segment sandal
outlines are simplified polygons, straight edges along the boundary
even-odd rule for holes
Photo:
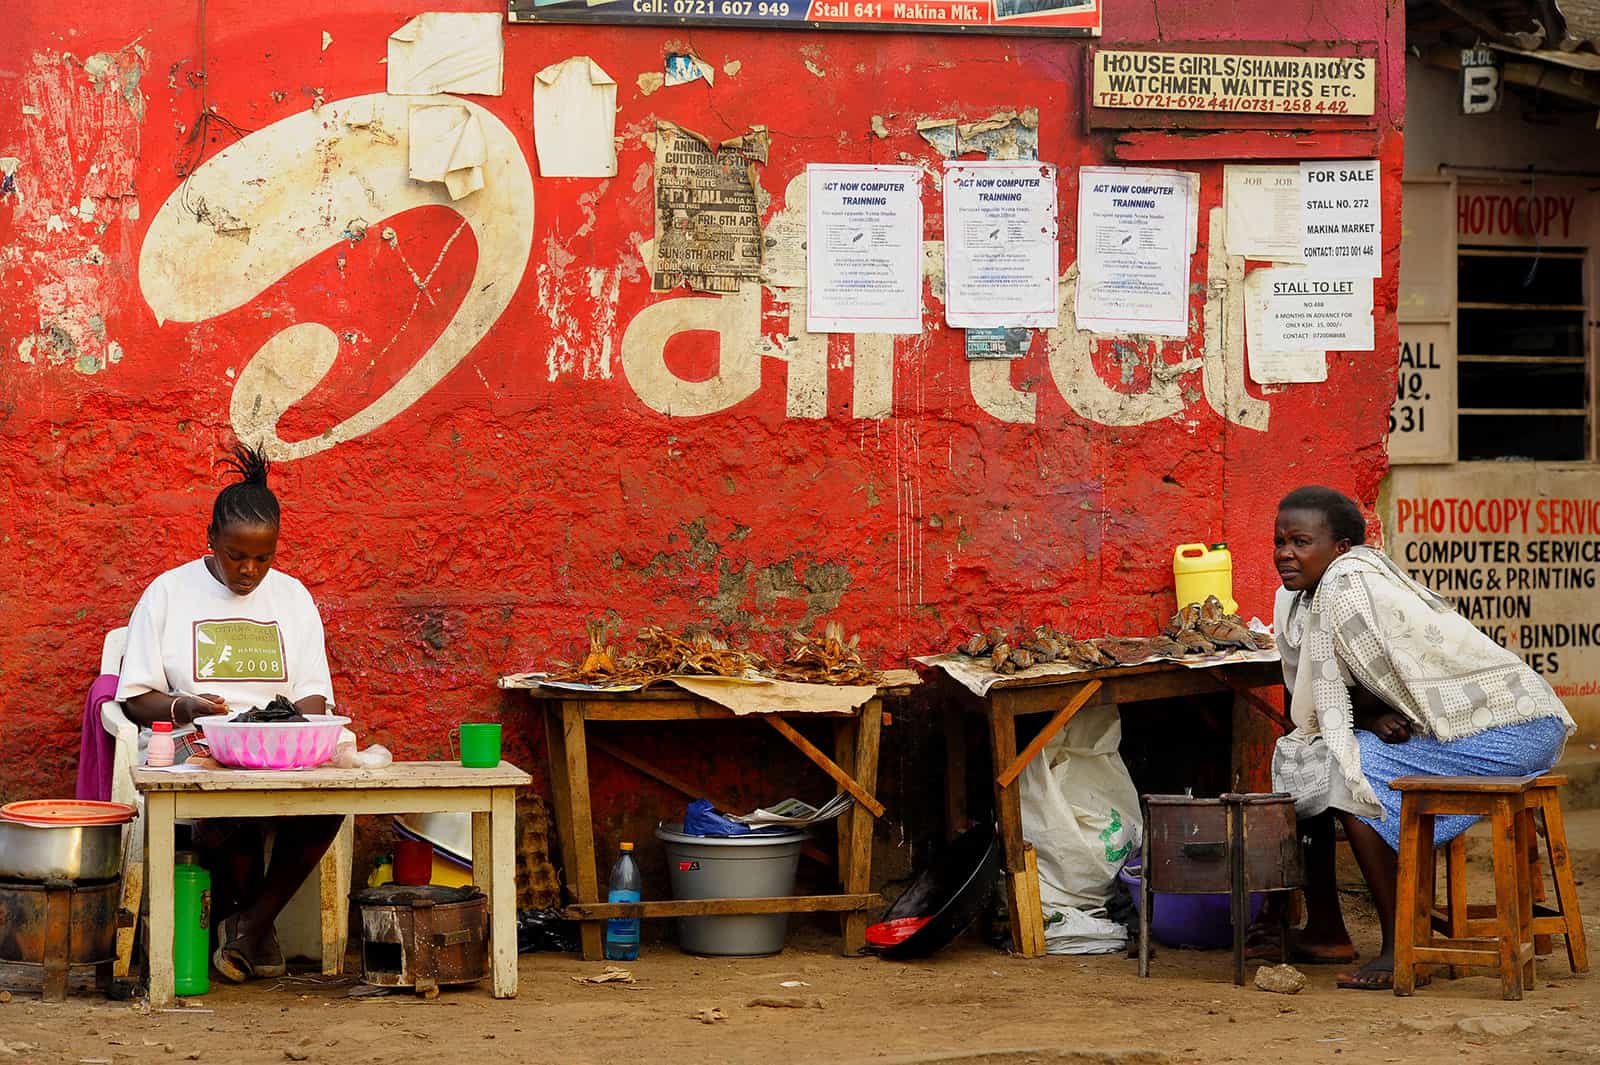
[[[241,984],[254,978],[256,973],[242,939],[237,934],[237,917],[230,917],[223,920],[217,927],[218,945],[212,956],[212,964],[219,975],[229,982]]]
[[[1393,963],[1391,959],[1383,958],[1376,958],[1352,973],[1340,974],[1336,980],[1336,988],[1370,991],[1393,991]],[[1428,975],[1419,974],[1415,980],[1415,987],[1425,986],[1432,980]]]

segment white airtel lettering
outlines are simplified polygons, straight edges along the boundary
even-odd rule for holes
[[[338,353],[338,337],[322,323],[301,322],[277,332],[247,361],[235,385],[229,413],[240,438],[262,441],[281,459],[303,458],[374,431],[410,407],[466,357],[507,309],[528,265],[535,213],[531,172],[514,135],[497,117],[471,102],[448,96],[399,98],[376,93],[337,101],[259,129],[206,162],[161,206],[143,243],[139,265],[140,289],[159,321],[202,322],[242,307],[300,265],[347,239],[346,222],[355,217],[380,220],[423,205],[455,210],[477,238],[477,265],[466,295],[435,343],[383,395],[342,421],[305,440],[284,441],[276,428],[283,414],[322,381]],[[1061,326],[1046,335],[1050,376],[1076,414],[1104,425],[1135,425],[1179,415],[1189,403],[1179,378],[1199,370],[1206,401],[1223,417],[1249,429],[1266,430],[1270,408],[1243,388],[1242,262],[1211,250],[1201,357],[1165,363],[1159,343],[1124,338],[1153,369],[1146,390],[1124,392],[1108,386],[1090,359],[1097,338],[1072,324],[1076,268],[1062,278]],[[619,357],[625,376],[641,403],[668,416],[705,416],[727,411],[761,388],[761,294],[754,282],[735,296],[670,297],[641,310],[624,330]],[[441,184],[411,181],[408,170],[408,112],[412,106],[440,103],[465,107],[480,120],[488,148],[483,189],[453,201]],[[893,338],[855,336],[853,417],[884,418],[893,414]],[[794,328],[788,350],[788,415],[810,418],[826,416],[826,344]],[[978,407],[1003,422],[1034,423],[1037,397],[1013,386],[1009,362],[980,360],[969,363],[969,385]],[[718,334],[718,373],[694,382],[675,375],[664,358],[669,338],[687,330]],[[803,316],[804,296],[788,302]],[[799,178],[787,190],[792,197],[804,186]]]

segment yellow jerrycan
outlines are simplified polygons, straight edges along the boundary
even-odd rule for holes
[[[1237,604],[1232,595],[1232,566],[1231,555],[1224,542],[1208,546],[1202,543],[1181,544],[1175,550],[1173,566],[1177,605],[1179,609],[1192,603],[1201,603],[1210,595],[1216,595],[1229,613],[1237,613]]]

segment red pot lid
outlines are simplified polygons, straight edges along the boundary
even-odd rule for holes
[[[0,818],[39,825],[70,826],[121,824],[131,821],[137,814],[135,807],[121,803],[84,800],[47,799],[14,802],[0,807]]]

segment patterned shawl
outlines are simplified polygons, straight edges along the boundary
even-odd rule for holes
[[[1359,545],[1329,565],[1310,600],[1290,716],[1302,730],[1322,735],[1361,814],[1382,816],[1373,788],[1363,776],[1348,687],[1358,684],[1409,719],[1418,731],[1446,741],[1542,717],[1563,719],[1570,737],[1576,726],[1549,685],[1517,656],[1481,632],[1441,598],[1409,577],[1379,550]]]

